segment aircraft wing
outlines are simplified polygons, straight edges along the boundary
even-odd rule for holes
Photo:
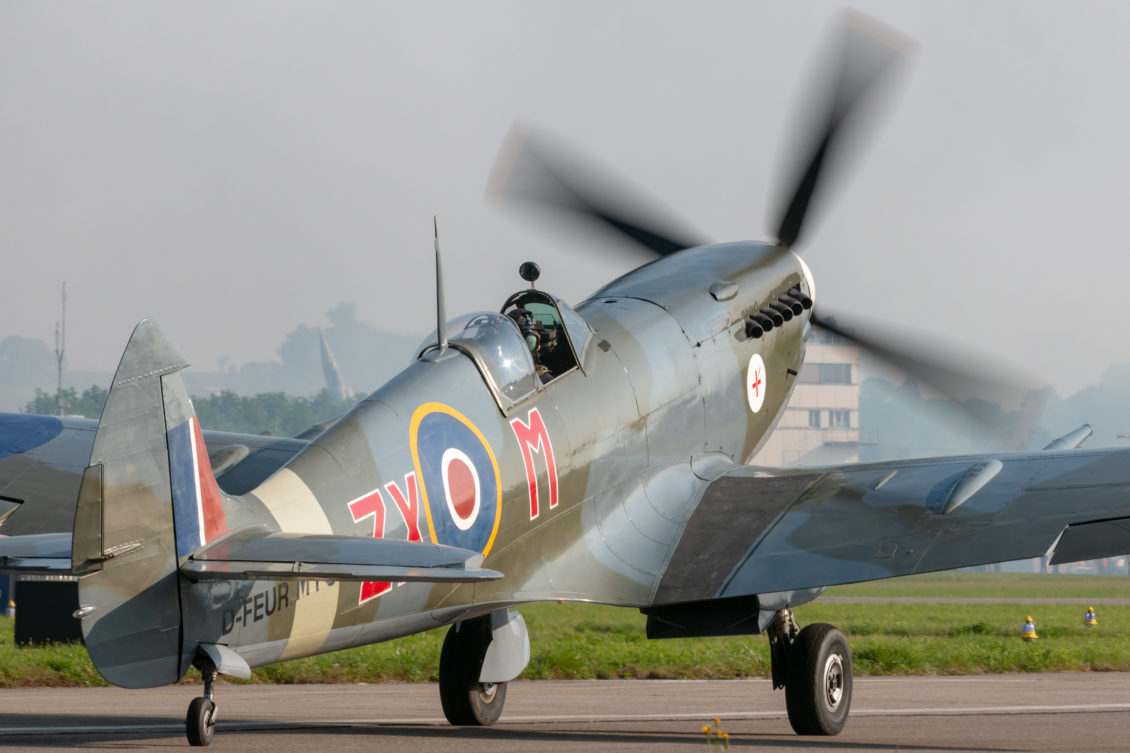
[[[355,536],[250,532],[245,535],[224,539],[193,554],[179,569],[189,580],[229,579],[293,579],[300,578],[351,581],[381,581],[472,582],[502,578],[501,572],[479,568],[483,556],[475,552],[443,545]]]
[[[1109,449],[906,460],[815,469],[782,470],[732,466],[708,483],[661,578],[654,603],[660,605],[775,593],[1048,555],[1053,564],[1130,553],[1130,451]]]
[[[75,505],[83,472],[89,462],[98,421],[93,419],[0,413],[0,530],[11,536],[70,531],[73,524]],[[305,439],[204,431],[203,435],[213,470],[222,488],[230,494],[242,494],[255,487],[308,444]]]
[[[14,536],[0,536],[0,573],[37,574],[71,574],[71,536],[69,532]]]

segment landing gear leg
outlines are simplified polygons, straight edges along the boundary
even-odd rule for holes
[[[791,648],[800,631],[800,629],[790,608],[786,608],[777,612],[776,616],[766,631],[770,643],[772,680],[774,690],[786,687],[788,680],[788,671]]]
[[[852,667],[849,647],[843,633],[830,624],[816,623],[799,630],[790,609],[780,610],[768,631],[771,649],[773,688],[784,687],[790,724],[798,734],[831,736],[841,732],[849,715],[852,691]]]
[[[491,640],[490,615],[453,624],[445,637],[440,657],[439,678],[441,702],[445,716],[451,724],[463,726],[488,726],[498,720],[504,705],[508,683],[480,683],[479,678],[486,652]]]
[[[213,698],[215,681],[217,674],[214,667],[209,663],[200,665],[204,681],[204,696],[193,699],[188,708],[186,719],[186,732],[189,743],[193,746],[208,746],[212,740],[217,714],[217,708]]]

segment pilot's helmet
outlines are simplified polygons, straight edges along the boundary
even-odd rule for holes
[[[528,346],[531,351],[535,351],[539,343],[539,339],[536,320],[532,314],[526,309],[518,306],[507,313],[516,323]]]

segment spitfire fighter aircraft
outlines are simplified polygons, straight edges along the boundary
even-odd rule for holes
[[[1042,452],[920,459],[807,470],[744,466],[768,437],[787,404],[814,328],[823,327],[812,272],[794,251],[823,166],[853,108],[897,56],[897,50],[849,30],[848,54],[830,109],[784,206],[775,241],[702,244],[674,234],[623,202],[605,203],[531,138],[509,144],[496,177],[501,194],[529,198],[601,222],[655,252],[657,258],[606,285],[574,307],[535,286],[536,265],[522,266],[529,287],[480,311],[445,322],[440,300],[437,333],[405,370],[319,434],[299,440],[202,432],[180,374],[186,362],[157,323],[142,320],[127,344],[99,421],[20,415],[0,415],[1,566],[8,571],[69,573],[78,576],[78,610],[85,644],[98,671],[113,684],[140,689],[176,682],[194,665],[204,676],[204,693],[189,706],[185,727],[192,745],[209,744],[217,716],[213,684],[218,673],[246,677],[258,666],[449,626],[440,657],[439,688],[444,713],[454,725],[488,725],[500,718],[509,681],[521,674],[531,651],[519,604],[552,600],[595,602],[643,610],[648,638],[768,634],[774,687],[784,687],[789,719],[798,734],[837,735],[848,717],[852,693],[852,661],[844,634],[828,623],[799,627],[791,611],[835,584],[1046,555],[1055,563],[1130,551],[1130,460],[1124,450],[1078,451],[1075,435]]]

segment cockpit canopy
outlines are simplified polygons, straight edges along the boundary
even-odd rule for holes
[[[489,385],[500,399],[504,408],[518,401],[536,389],[538,382],[534,361],[529,349],[516,325],[509,317],[493,312],[477,312],[457,319],[448,324],[449,345],[456,347],[471,356],[487,379]]]
[[[552,296],[536,290],[525,290],[508,297],[501,313],[477,312],[458,317],[447,323],[448,344],[471,357],[504,411],[539,389],[542,385],[577,367],[592,334],[586,323],[576,312]],[[420,358],[437,348],[437,334],[434,330],[418,349]],[[515,310],[527,311],[533,321],[523,321],[521,330]]]
[[[531,347],[542,381],[549,381],[571,370],[577,366],[590,332],[584,321],[570,308],[549,294],[533,289],[526,289],[510,296],[502,308],[502,312],[515,319]],[[532,327],[527,328],[522,326],[523,311],[532,317]],[[531,331],[537,336],[532,341],[529,336]]]

